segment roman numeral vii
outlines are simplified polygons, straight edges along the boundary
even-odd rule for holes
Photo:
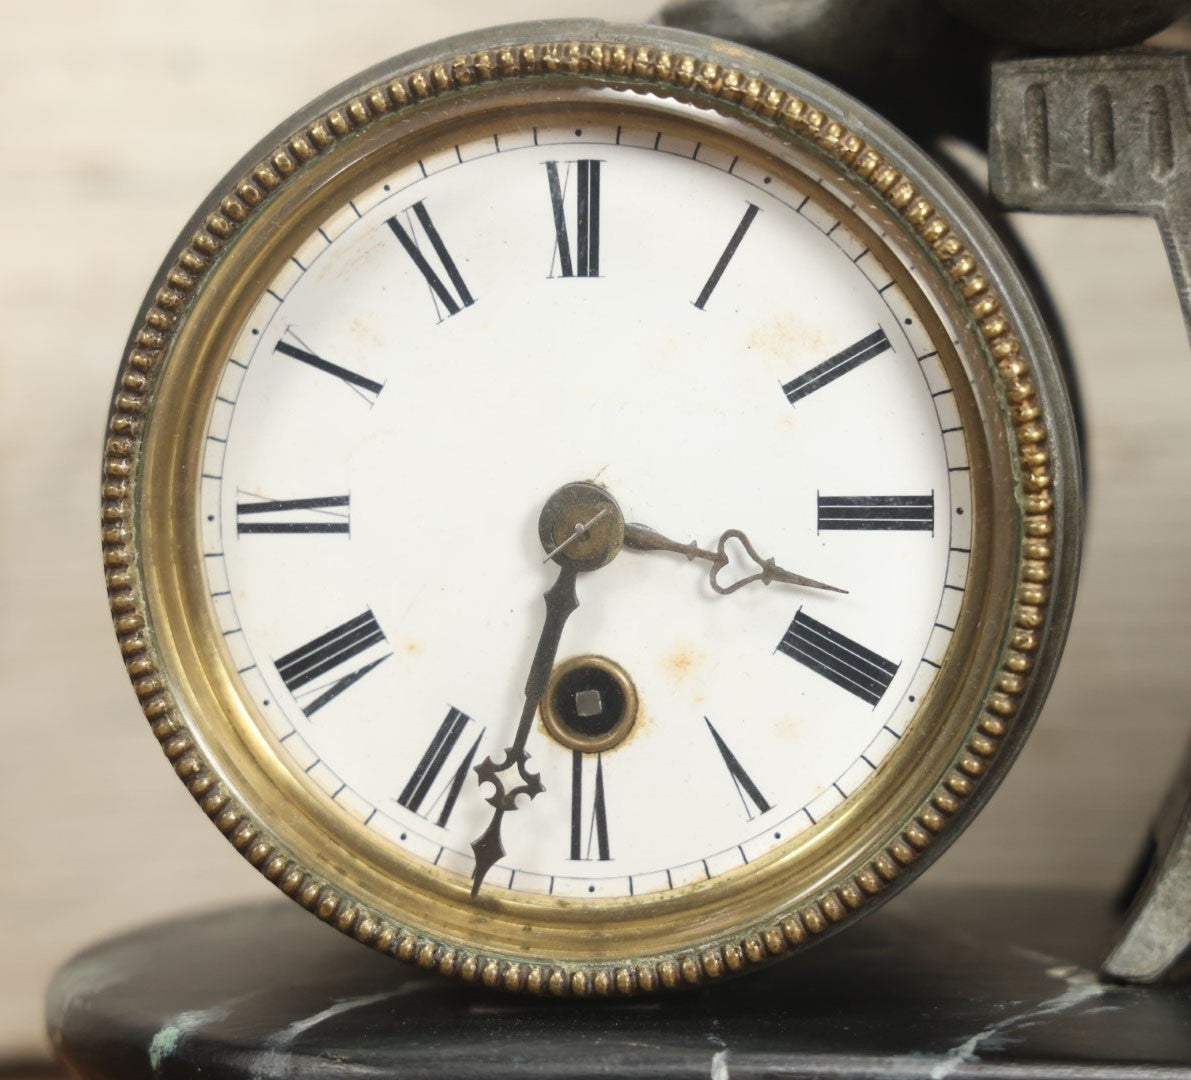
[[[448,821],[480,743],[483,733],[482,729],[461,758],[446,784],[439,784],[440,779],[468,725],[474,723],[471,718],[452,706],[443,720],[396,801],[418,815],[429,819],[437,808],[436,824],[444,828]]]

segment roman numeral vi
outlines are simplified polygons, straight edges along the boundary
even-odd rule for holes
[[[602,754],[594,755],[594,781],[590,804],[590,819],[586,819],[587,800],[584,795],[584,771],[590,772],[591,756],[576,749],[573,753],[572,777],[571,846],[570,859],[575,860],[591,860],[595,850],[595,858],[604,862],[610,859],[606,803],[602,767]]]
[[[705,721],[727,769],[743,805],[747,816],[750,820],[755,816],[749,807],[750,802],[755,809],[757,815],[763,814],[771,809],[771,805],[764,797],[755,783],[743,768],[736,757],[707,717]]]

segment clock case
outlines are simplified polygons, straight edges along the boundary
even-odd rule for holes
[[[136,319],[113,397],[102,476],[103,551],[115,630],[141,706],[174,769],[210,819],[257,870],[318,917],[373,948],[470,981],[521,991],[580,996],[628,993],[703,983],[805,947],[880,904],[929,865],[979,809],[1016,755],[1048,691],[1069,621],[1077,573],[1081,516],[1081,481],[1075,425],[1056,354],[1033,299],[991,227],[933,161],[871,111],[812,75],[736,45],[669,28],[552,21],[504,27],[449,39],[380,64],[330,91],[280,125],[226,175],[180,235]],[[263,289],[260,254],[245,243],[260,220],[302,210],[304,225],[289,232],[299,238],[319,224],[310,193],[330,183],[385,126],[440,116],[519,92],[565,95],[597,86],[663,94],[773,138],[837,171],[905,229],[966,319],[997,400],[993,426],[1012,494],[997,509],[988,555],[1007,565],[982,616],[983,651],[944,688],[950,699],[967,702],[941,720],[937,742],[885,802],[891,786],[874,787],[846,817],[856,836],[800,877],[779,860],[764,886],[665,905],[607,938],[597,934],[599,911],[583,905],[566,911],[562,935],[525,921],[526,912],[500,898],[478,908],[467,903],[463,885],[393,907],[385,883],[364,860],[324,848],[329,824],[314,813],[297,827],[290,802],[253,769],[243,724],[231,738],[218,734],[227,700],[202,688],[219,665],[216,642],[187,639],[195,583],[194,546],[171,535],[188,497],[182,430],[196,423],[185,372],[195,356],[213,349],[214,295],[237,272]],[[567,933],[597,940],[594,948],[568,945]]]

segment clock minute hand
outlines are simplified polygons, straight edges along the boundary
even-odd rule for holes
[[[496,792],[487,800],[495,809],[487,829],[471,844],[475,860],[471,896],[476,895],[488,871],[505,853],[501,837],[501,824],[505,812],[517,809],[516,798],[523,793],[531,799],[544,790],[538,774],[528,772],[524,766],[528,758],[525,748],[539,703],[547,686],[566,621],[579,604],[575,585],[580,568],[574,562],[564,562],[555,582],[545,594],[546,618],[531,666],[525,689],[525,701],[513,743],[505,751],[504,761],[496,763],[491,756],[474,768],[480,782],[492,782]],[[498,774],[515,767],[521,782],[507,791]]]
[[[684,544],[673,540],[647,526],[637,523],[625,523],[623,548],[642,552],[667,551],[683,555],[689,560],[702,559],[711,563],[709,581],[713,590],[722,595],[728,595],[749,584],[758,581],[765,585],[775,582],[845,594],[846,590],[791,572],[777,565],[773,558],[762,559],[745,533],[737,529],[730,529],[721,534],[715,550],[701,548],[694,541]],[[718,576],[729,563],[725,545],[732,539],[738,540],[748,555],[760,568],[757,573],[747,576],[727,586],[720,584]]]

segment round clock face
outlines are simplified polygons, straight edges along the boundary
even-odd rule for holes
[[[677,552],[624,549],[606,566],[582,575],[556,658],[581,667],[566,695],[589,703],[588,724],[615,724],[624,710],[599,693],[603,657],[636,689],[636,708],[612,746],[593,752],[577,746],[567,725],[534,728],[526,747],[546,789],[504,823],[505,855],[487,875],[484,887],[567,897],[632,897],[719,878],[791,843],[862,789],[894,750],[941,672],[964,599],[975,519],[964,421],[923,295],[884,240],[817,182],[664,116],[608,122],[578,110],[542,123],[503,124],[408,160],[328,215],[268,283],[230,352],[208,425],[201,501],[206,577],[225,641],[248,696],[287,764],[399,853],[467,881],[475,870],[471,845],[493,813],[473,767],[511,744],[556,562],[545,559],[537,522],[547,497],[572,480],[602,485],[629,521],[712,550],[726,529],[741,530],[762,556],[844,592],[758,580],[726,596],[713,590],[710,559],[694,565]],[[715,581],[725,586],[762,569],[731,536]]]
[[[117,631],[147,716],[189,790],[250,862],[302,904],[372,947],[487,985],[563,994],[631,992],[700,981],[791,950],[876,904],[925,865],[973,813],[1013,756],[1049,684],[1069,605],[1074,569],[1075,448],[1060,379],[1023,290],[975,213],[910,146],[827,87],[758,55],[742,74],[701,39],[650,29],[555,24],[570,43],[452,43],[449,65],[415,57],[309,109],[245,177],[230,179],[176,250],[134,336],[113,409],[104,480],[105,554]]]

